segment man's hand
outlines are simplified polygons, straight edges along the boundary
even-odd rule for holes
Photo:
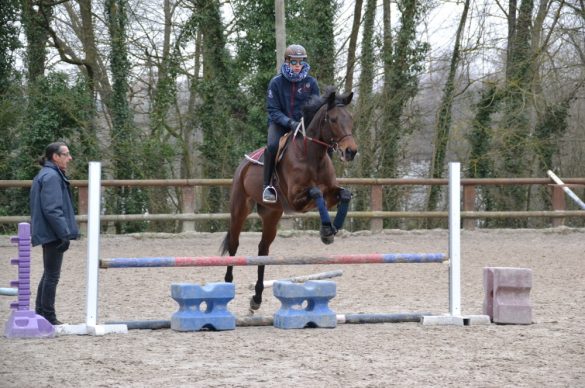
[[[66,238],[62,238],[64,239],[60,239],[60,241],[58,245],[57,245],[55,249],[59,252],[64,252],[68,250],[70,244],[70,240]]]
[[[298,122],[294,120],[290,120],[289,122],[289,126],[290,130],[294,131],[295,130],[296,130],[299,125],[299,122]]]

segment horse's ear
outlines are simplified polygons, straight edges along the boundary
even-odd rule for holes
[[[342,101],[343,105],[348,105],[350,104],[353,97],[354,92],[350,92],[350,93],[344,96],[343,97]]]
[[[328,110],[335,108],[336,104],[336,93],[333,91],[327,98]]]

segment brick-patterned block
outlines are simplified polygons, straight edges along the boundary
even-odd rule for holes
[[[171,296],[179,305],[179,310],[171,316],[171,329],[178,331],[198,331],[203,329],[224,330],[235,330],[236,320],[235,316],[228,311],[227,304],[235,297],[235,285],[232,283],[210,283],[204,286],[196,284],[183,283],[171,284]]]
[[[532,324],[532,308],[530,300],[530,294],[532,286],[532,270],[524,268],[496,267],[486,267],[483,272],[484,292],[483,313],[489,316],[492,322],[503,324]]]
[[[336,296],[336,283],[331,281],[320,281],[316,280],[303,283],[295,283],[288,281],[278,281],[274,283],[273,288],[274,296],[279,299],[282,304],[280,308],[274,315],[274,327],[285,329],[296,329],[308,327],[333,328],[337,325],[336,315],[328,306],[329,301]],[[306,307],[302,307],[306,302]]]

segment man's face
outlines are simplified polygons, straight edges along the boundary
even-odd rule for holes
[[[61,146],[58,153],[53,154],[53,162],[57,165],[59,169],[65,172],[70,161],[72,161],[72,157],[67,146]]]

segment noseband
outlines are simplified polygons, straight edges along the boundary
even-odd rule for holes
[[[332,148],[333,150],[337,150],[338,148],[339,143],[344,139],[348,137],[353,137],[353,133],[346,133],[337,139],[331,138],[328,147]],[[323,119],[321,120],[324,121],[331,129],[331,123],[329,117],[328,110],[327,110]],[[337,104],[336,106],[338,107],[342,107],[345,105],[341,104]],[[333,131],[331,131],[332,133],[333,135]]]
[[[300,123],[293,135],[293,142],[299,132],[303,135],[304,141],[310,141],[316,143],[325,147],[329,149],[330,148],[337,152],[339,144],[343,139],[349,137],[353,137],[352,133],[345,134],[340,137],[341,138],[335,139],[332,137],[329,142],[325,142],[315,138],[306,135],[305,130],[304,120],[302,118]],[[332,126],[329,117],[328,110],[326,110],[324,117],[321,118],[320,128],[322,128],[326,125]],[[336,107],[343,107],[343,104],[337,104]],[[324,121],[325,125],[322,124]]]

